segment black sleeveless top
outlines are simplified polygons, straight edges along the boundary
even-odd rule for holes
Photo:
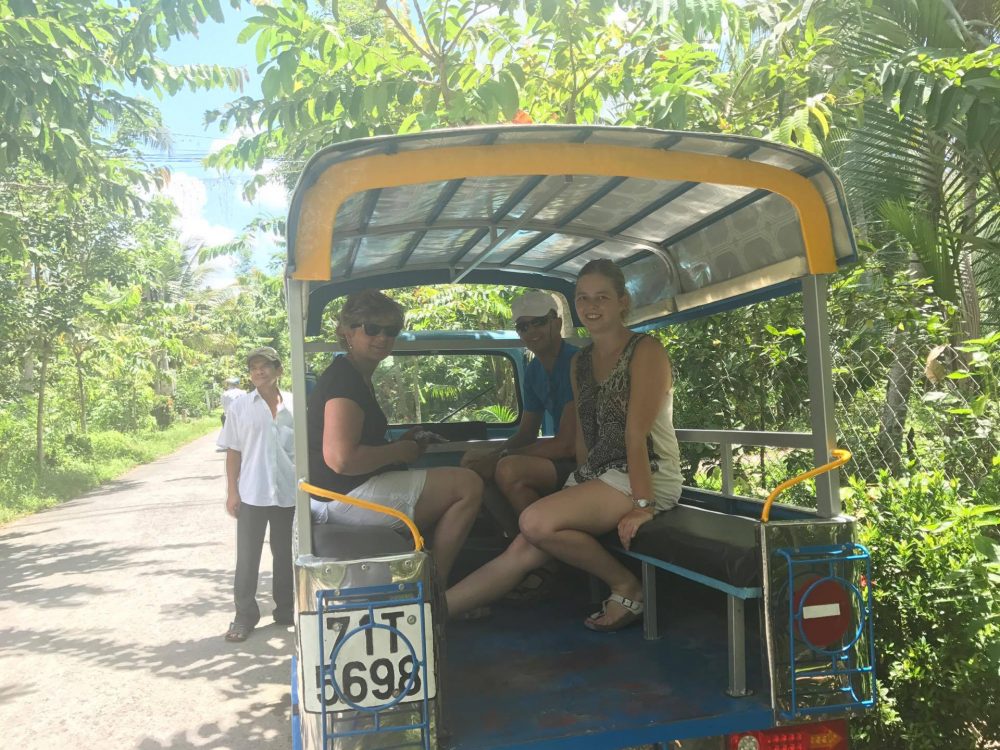
[[[337,356],[321,375],[308,399],[307,425],[310,483],[345,495],[375,475],[388,471],[407,468],[402,464],[387,465],[369,473],[355,475],[339,474],[326,464],[322,452],[325,406],[328,400],[339,398],[347,398],[358,404],[364,415],[360,441],[361,445],[376,446],[386,445],[387,418],[364,379],[345,356]]]

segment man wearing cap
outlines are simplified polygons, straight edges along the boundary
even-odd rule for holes
[[[231,642],[244,642],[261,619],[256,597],[260,560],[265,533],[268,529],[273,563],[272,591],[275,604],[273,616],[278,625],[292,625],[294,611],[291,545],[295,492],[292,405],[292,394],[279,390],[278,383],[282,370],[280,357],[274,348],[266,346],[253,350],[247,357],[248,374],[255,390],[233,401],[217,442],[218,448],[226,450],[227,510],[237,521],[237,557],[234,584],[235,616],[224,638]]]
[[[570,363],[577,348],[563,340],[557,300],[551,293],[530,291],[512,301],[511,310],[515,328],[525,347],[535,355],[526,370],[523,392],[524,412],[517,432],[498,449],[485,454],[471,452],[463,458],[463,464],[475,470],[486,480],[494,479],[497,486],[517,515],[538,498],[558,490],[575,467],[575,443],[576,419],[570,375]],[[555,437],[550,440],[537,440],[543,423]],[[516,533],[516,527],[508,530]]]
[[[222,409],[221,422],[224,427],[226,418],[233,401],[247,393],[239,387],[240,379],[235,377],[231,377],[226,379],[225,383],[226,387],[221,396],[221,405]]]

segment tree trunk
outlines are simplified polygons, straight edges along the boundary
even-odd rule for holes
[[[913,374],[917,357],[907,344],[905,331],[897,331],[894,335],[889,347],[893,355],[893,363],[888,373],[885,400],[881,409],[878,445],[887,469],[894,475],[898,474],[902,465],[903,447],[903,439],[908,413],[908,401],[913,383]]]
[[[414,402],[414,407],[415,423],[419,424],[423,422],[422,415],[419,363],[419,359],[415,358],[418,365],[411,369],[412,379],[412,391]]]
[[[979,338],[981,334],[981,311],[978,291],[972,261],[973,249],[966,241],[960,251],[958,275],[960,298],[962,304],[963,332],[966,338]],[[978,186],[980,178],[979,170],[972,167],[965,170],[965,188],[962,224],[962,231],[970,236],[976,234],[976,225]]]
[[[40,356],[40,365],[36,422],[36,474],[40,479],[44,460],[44,410],[49,350],[47,342],[43,344]]]
[[[77,383],[80,429],[82,434],[86,434],[88,430],[87,421],[87,408],[85,386],[84,373],[82,363],[82,352],[73,349],[77,379]]]
[[[23,356],[22,363],[19,387],[20,392],[24,394],[28,394],[32,393],[34,389],[33,385],[35,376],[34,367],[34,353],[29,346]],[[25,289],[31,290],[34,282],[33,272],[33,267],[31,263],[27,263],[24,268],[23,283]]]

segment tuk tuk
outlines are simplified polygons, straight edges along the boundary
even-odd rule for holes
[[[288,225],[287,294],[295,401],[305,404],[307,361],[328,358],[338,347],[322,331],[328,303],[353,291],[444,284],[494,284],[546,290],[571,301],[576,273],[592,258],[610,258],[623,270],[633,302],[628,326],[646,332],[787,295],[801,295],[808,362],[809,431],[767,432],[677,425],[678,440],[719,446],[720,491],[684,487],[679,506],[644,525],[629,551],[611,546],[641,572],[646,605],[643,626],[608,636],[583,629],[579,616],[588,603],[560,597],[531,607],[498,608],[482,623],[449,622],[419,530],[403,516],[408,536],[383,528],[312,525],[309,493],[338,502],[359,502],[309,484],[305,408],[295,410],[298,492],[295,534],[297,649],[292,671],[294,746],[310,750],[421,748],[425,750],[602,749],[647,745],[690,748],[847,748],[847,717],[873,708],[875,692],[869,553],[854,541],[853,520],[841,513],[838,468],[850,455],[837,447],[826,305],[828,276],[857,257],[843,190],[830,168],[814,155],[762,140],[725,135],[594,126],[499,126],[464,128],[358,140],[329,146],[309,159],[292,197]],[[443,403],[390,417],[390,431],[428,423],[451,439],[424,454],[427,464],[457,464],[464,451],[509,437],[520,419],[519,385],[524,366],[523,344],[509,331],[419,331],[400,335],[392,360],[419,378],[414,358],[490,357],[489,392],[506,394],[505,417],[489,421],[463,410],[464,395],[450,390]],[[815,469],[781,483],[765,501],[734,494],[733,445],[811,450]],[[816,507],[802,508],[775,502],[785,486],[814,477]],[[563,316],[569,335],[581,324],[568,303]],[[394,389],[400,404],[408,399],[406,385]]]

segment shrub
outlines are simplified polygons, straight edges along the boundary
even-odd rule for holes
[[[137,385],[131,390],[119,383],[114,383],[102,399],[94,406],[91,417],[93,427],[106,430],[115,430],[123,432],[135,432],[145,429],[151,429],[155,424],[152,412],[154,401],[154,392],[149,386]]]
[[[941,473],[916,473],[907,478],[893,479],[883,472],[872,487],[852,481],[853,512],[858,518],[858,540],[872,552],[880,704],[878,710],[853,724],[858,747],[888,750],[976,750],[1000,739],[1000,545],[989,535],[997,529],[999,507],[976,503],[961,496],[956,481],[947,481]]]
[[[18,495],[33,490],[35,486],[34,464],[35,460],[35,437],[33,425],[26,419],[18,419],[11,413],[6,412],[6,404],[0,412],[0,499],[13,501]]]
[[[101,462],[118,459],[124,459],[135,462],[141,462],[150,460],[150,451],[146,448],[144,436],[134,434],[130,435],[112,431],[93,432],[89,435],[93,458],[97,462]]]
[[[217,388],[209,377],[207,378],[204,370],[196,367],[188,367],[181,371],[178,376],[173,397],[175,413],[192,418],[200,417],[210,412],[209,396],[217,395]]]

